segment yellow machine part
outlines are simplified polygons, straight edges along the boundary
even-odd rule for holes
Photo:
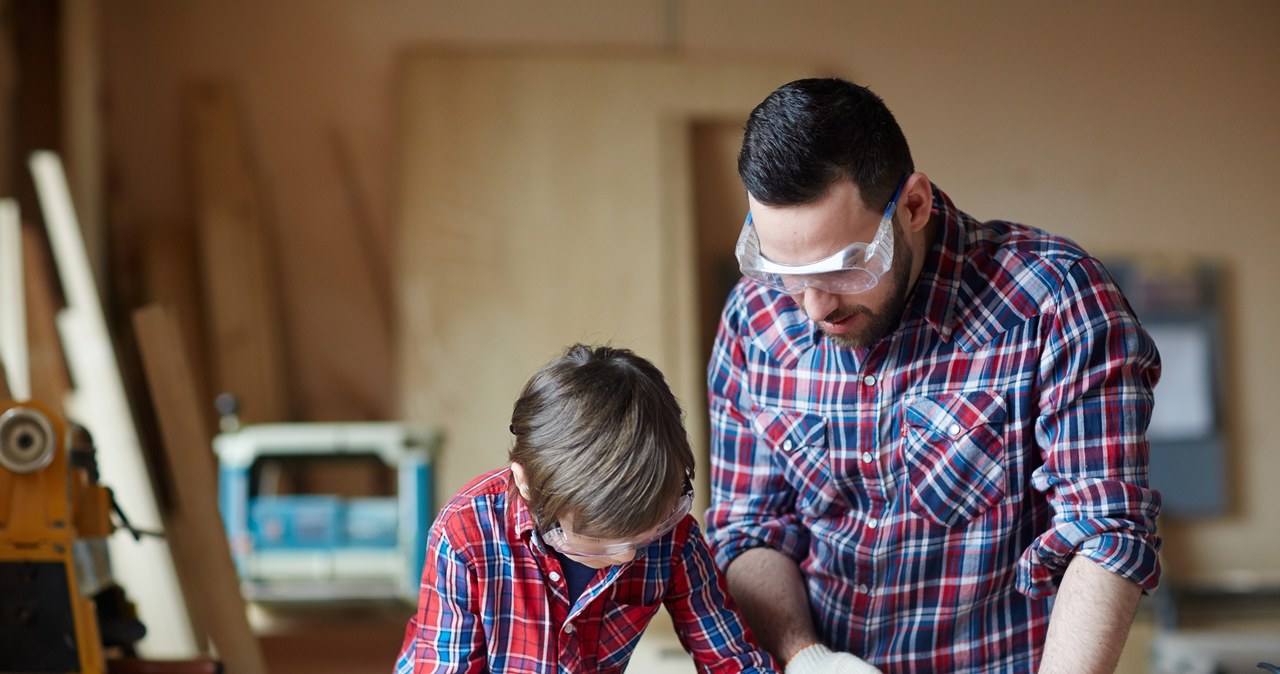
[[[74,480],[66,445],[67,423],[37,403],[0,400],[0,605],[6,618],[0,624],[0,673],[34,671],[100,674],[106,671],[93,600],[82,596],[77,586],[73,546],[79,526],[94,530],[90,535],[101,535],[104,520],[109,531],[110,498],[103,489]]]

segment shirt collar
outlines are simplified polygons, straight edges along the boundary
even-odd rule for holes
[[[532,540],[533,546],[541,550],[541,538],[535,535],[536,529],[536,523],[525,501],[519,494],[514,485],[508,467],[506,477],[507,485],[507,519],[511,534],[511,540],[521,539],[526,540]]]
[[[946,341],[950,341],[955,331],[956,303],[962,279],[962,273],[965,257],[963,242],[968,224],[966,215],[958,210],[950,198],[931,182],[933,193],[932,216],[936,223],[934,240],[925,258],[920,276],[909,300],[908,311],[920,317]]]

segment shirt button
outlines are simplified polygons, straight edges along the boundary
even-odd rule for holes
[[[575,630],[575,626],[571,623],[567,623],[564,628],[565,632],[569,633],[573,633]]]
[[[859,584],[856,590],[860,593],[865,594],[869,593],[869,589],[868,585],[864,584]]]
[[[960,435],[961,427],[957,424],[953,424],[948,427],[948,432],[952,437]]]
[[[556,582],[560,580],[560,574],[556,572],[552,571],[549,575],[550,581]]]
[[[792,450],[794,445],[790,439],[785,439],[782,445],[783,450],[788,452]]]
[[[870,452],[864,452],[861,457],[864,463],[871,463],[874,459],[874,455]]]
[[[876,377],[872,375],[866,375],[863,380],[863,383],[867,386],[874,386],[876,383]]]
[[[869,521],[868,519],[867,525],[869,528],[874,529],[878,526],[878,520],[874,519],[870,519]]]

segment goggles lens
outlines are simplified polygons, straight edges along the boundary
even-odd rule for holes
[[[568,533],[559,525],[542,535],[543,542],[564,555],[589,558],[602,557],[611,557],[643,549],[672,531],[691,511],[693,500],[693,492],[691,486],[679,499],[671,514],[655,528],[641,536],[631,539],[604,539]]]
[[[854,243],[826,258],[812,263],[793,265],[773,262],[763,255],[751,213],[747,217],[735,249],[741,272],[744,276],[766,287],[789,294],[799,294],[809,287],[837,294],[854,294],[868,291],[877,285],[882,275],[888,271],[892,263],[894,244],[892,217],[906,179],[903,177],[884,212],[873,240],[869,243]]]

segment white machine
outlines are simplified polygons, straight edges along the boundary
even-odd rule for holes
[[[434,515],[431,506],[431,460],[440,443],[440,435],[431,429],[395,422],[255,424],[217,435],[212,443],[220,464],[219,504],[246,599],[262,602],[392,599],[415,603],[425,553],[426,535]],[[357,495],[279,489],[281,469],[304,469],[312,461],[338,467],[338,481],[359,475],[361,462],[375,462],[394,473],[395,494]]]

